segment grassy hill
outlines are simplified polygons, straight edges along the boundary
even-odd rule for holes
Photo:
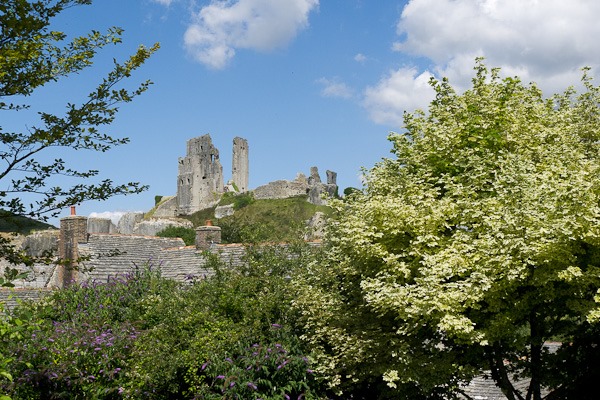
[[[50,228],[57,228],[49,224],[21,216],[15,215],[5,210],[0,210],[0,232],[11,232],[26,235],[36,230],[46,230]]]
[[[301,196],[284,199],[275,199],[255,200],[248,194],[234,196],[226,196],[221,200],[220,205],[234,204],[235,215],[218,219],[214,217],[214,207],[200,211],[189,216],[182,217],[191,221],[195,227],[204,225],[206,220],[212,220],[213,224],[222,227],[222,239],[224,243],[254,242],[273,241],[287,241],[299,238],[302,231],[306,226],[306,222],[317,212],[331,213],[331,209],[326,206],[317,206],[308,202],[306,196]]]

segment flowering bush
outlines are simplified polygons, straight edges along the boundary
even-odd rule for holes
[[[246,263],[241,267],[225,266],[215,257],[209,259],[215,275],[207,279],[194,279],[184,285],[162,278],[158,272],[149,267],[135,269],[129,274],[112,278],[106,283],[92,282],[57,291],[35,304],[24,305],[15,311],[16,316],[34,316],[41,321],[19,341],[5,343],[8,355],[14,359],[9,372],[15,379],[0,386],[16,399],[57,398],[104,399],[230,398],[246,399],[319,398],[319,382],[313,375],[296,329],[290,304],[294,294],[290,289],[289,276],[299,264],[299,258],[272,248],[254,248],[247,250]]]
[[[35,317],[36,323],[17,341],[5,343],[6,351],[15,360],[9,367],[14,382],[4,382],[3,388],[15,398],[100,398],[104,399],[121,398],[121,383],[125,378],[126,366],[139,333],[139,315],[144,311],[139,306],[147,296],[173,289],[176,285],[161,278],[149,265],[143,268],[137,268],[127,274],[111,278],[107,283],[89,282],[57,291],[36,303],[23,304],[13,312],[15,318],[29,320]]]
[[[50,325],[34,332],[23,345],[18,347],[15,353],[16,359],[23,369],[16,376],[14,382],[11,386],[14,394],[19,398],[82,398],[119,398],[119,390],[122,372],[130,353],[132,345],[137,336],[137,330],[128,323],[97,328],[86,324],[74,325],[70,322],[55,322]]]
[[[255,343],[247,347],[240,346],[237,352],[232,352],[226,357],[214,354],[212,358],[201,366],[199,374],[204,377],[205,384],[197,388],[194,399],[219,399],[223,398],[234,399],[318,399],[318,384],[314,377],[307,357],[303,356],[297,347],[288,350],[287,346],[277,343],[263,344]]]

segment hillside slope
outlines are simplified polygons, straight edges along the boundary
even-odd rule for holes
[[[56,229],[57,228],[49,224],[21,216],[15,215],[5,210],[0,210],[0,232],[4,232],[17,233],[26,235],[36,230]]]
[[[322,212],[326,214],[331,214],[331,209],[326,206],[317,206],[308,202],[306,196],[301,196],[283,199],[274,199],[254,200],[248,195],[225,197],[219,205],[234,204],[235,213],[231,216],[218,219],[214,217],[214,207],[200,211],[189,216],[182,216],[197,226],[205,225],[206,220],[212,220],[213,224],[221,227],[223,243],[257,242],[272,241],[276,242],[283,241],[288,241],[300,238],[306,229],[307,222],[318,212]]]

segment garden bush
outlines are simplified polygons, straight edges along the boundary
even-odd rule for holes
[[[93,399],[264,398],[323,398],[321,384],[313,373],[307,350],[299,339],[300,332],[295,324],[297,319],[290,306],[293,297],[288,278],[303,262],[302,254],[308,254],[304,246],[292,246],[285,248],[249,246],[246,252],[245,265],[237,267],[225,264],[213,255],[206,255],[215,274],[208,278],[191,277],[185,285],[161,277],[159,271],[148,266],[133,269],[130,273],[112,278],[106,283],[90,282],[57,291],[36,303],[26,303],[16,309],[11,317],[39,321],[23,334],[21,341],[3,341],[5,354],[14,361],[6,365],[7,372],[14,377],[13,381],[5,380],[0,387],[14,399]]]

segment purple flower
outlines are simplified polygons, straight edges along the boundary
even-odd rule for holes
[[[233,360],[230,358],[228,357],[224,359],[226,360],[226,361],[230,363],[233,363]]]
[[[250,388],[254,390],[258,389],[257,388],[257,387],[254,383],[250,382],[249,383],[248,381],[247,386]]]
[[[231,382],[229,386],[231,388],[235,386],[235,382]]]
[[[275,324],[271,324],[271,327],[274,329],[280,329],[282,326],[279,324],[273,323]]]
[[[219,375],[215,378],[218,379],[225,379],[225,376],[223,375]]]
[[[205,362],[201,367],[201,371],[204,371],[206,368],[208,364],[208,362]]]

